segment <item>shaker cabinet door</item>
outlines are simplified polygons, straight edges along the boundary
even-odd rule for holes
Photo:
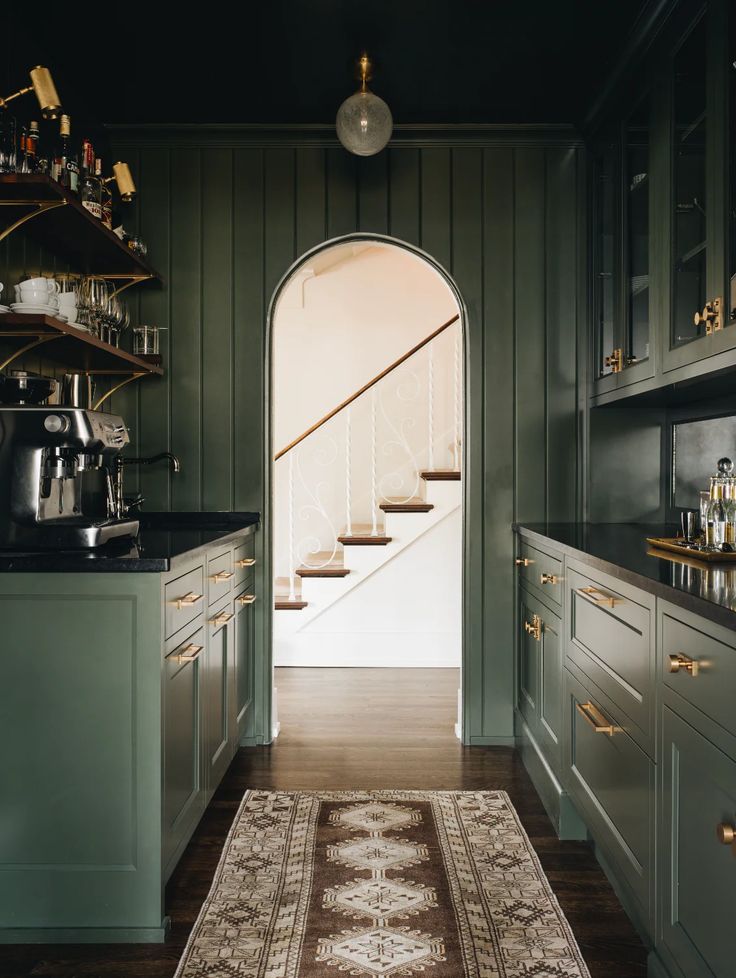
[[[204,809],[204,793],[202,787],[201,741],[201,682],[205,642],[204,629],[200,629],[165,656],[163,673],[164,683],[164,748],[163,865],[167,870],[171,859],[178,856],[180,848],[185,843]]]
[[[254,664],[255,592],[252,579],[246,585],[245,590],[235,598],[235,649],[233,679],[231,684],[233,705],[232,722],[233,751],[237,749],[240,738],[245,734],[252,699],[254,680],[253,674]]]
[[[732,978],[736,960],[736,929],[733,925],[733,908],[736,903],[736,845],[732,840],[736,827],[736,763],[665,705],[663,709],[662,798],[660,817],[661,844],[659,884],[662,923],[661,938],[667,958],[674,960],[687,978]]]
[[[232,602],[228,602],[209,612],[208,638],[204,680],[205,724],[205,782],[209,799],[217,787],[230,762],[229,678],[233,653],[232,644],[234,637]]]

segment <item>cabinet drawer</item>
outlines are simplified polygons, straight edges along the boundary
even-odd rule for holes
[[[167,639],[198,617],[203,612],[205,599],[203,576],[203,569],[201,566],[174,580],[169,582],[165,586],[165,635]]]
[[[603,575],[592,578],[568,567],[570,642],[566,655],[639,727],[643,745],[653,752],[654,708],[653,704],[654,678],[654,650],[652,638],[653,616],[652,609],[634,599],[633,595],[652,605],[653,598]]]
[[[733,907],[736,900],[736,846],[722,834],[736,828],[736,762],[665,706],[662,712],[663,762],[662,808],[660,818],[661,858],[661,940],[669,955],[689,978],[732,978],[736,959],[736,931],[733,926]]]
[[[566,744],[566,760],[569,789],[595,840],[602,847],[617,873],[627,884],[641,911],[641,922],[651,931],[652,890],[654,875],[653,838],[655,765],[623,728],[610,703],[598,691],[594,694],[567,669],[565,673],[567,739]]]
[[[660,666],[665,684],[731,733],[736,735],[736,715],[734,711],[734,691],[736,687],[736,648],[722,640],[728,637],[726,631],[694,617],[690,619],[700,627],[682,621],[685,616],[679,609],[660,603]],[[714,632],[709,634],[700,628]]]
[[[534,587],[542,592],[557,605],[561,605],[563,598],[562,582],[563,572],[563,566],[562,559],[538,549],[522,539],[520,542],[518,563],[520,578],[523,582]]]
[[[256,560],[254,553],[254,537],[250,536],[235,548],[233,554],[234,586],[237,586],[244,582],[248,576],[252,575]]]
[[[232,551],[229,550],[208,560],[207,569],[208,604],[213,605],[231,592],[234,582],[235,575],[232,564]]]

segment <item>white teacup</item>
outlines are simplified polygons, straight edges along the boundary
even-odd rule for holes
[[[58,294],[60,290],[60,285],[55,279],[47,277],[38,277],[25,280],[19,283],[19,288],[23,291],[33,291],[46,289],[47,293],[53,295]]]
[[[77,303],[77,294],[74,292],[64,292],[59,294],[57,298],[60,308],[76,307]]]
[[[54,304],[52,301],[56,296],[50,296],[47,290],[20,290],[19,301],[30,305],[50,305]]]

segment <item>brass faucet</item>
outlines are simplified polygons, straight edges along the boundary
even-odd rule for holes
[[[125,457],[119,454],[115,460],[115,488],[114,501],[115,517],[121,520],[126,514],[126,509],[124,501],[123,478],[123,473],[125,466],[133,464],[140,465],[149,465],[164,460],[168,460],[174,473],[180,473],[182,464],[177,456],[169,452],[162,452],[149,457]]]

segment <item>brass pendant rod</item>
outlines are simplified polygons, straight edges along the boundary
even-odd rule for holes
[[[33,91],[33,85],[22,88],[16,92],[4,98],[0,98],[0,108],[5,108],[9,102],[29,92]]]
[[[4,370],[8,366],[24,354],[41,345],[60,338],[66,334],[60,334],[56,335],[51,335],[35,336],[33,340],[16,351],[8,358],[0,364],[0,371]],[[3,336],[10,335],[0,331],[0,340]],[[13,335],[22,335],[17,333]]]
[[[27,222],[40,214],[52,209],[67,205],[66,199],[55,201],[0,201],[0,206],[6,205],[9,206],[26,205],[35,207],[36,209],[24,215],[0,232],[0,241],[4,240],[11,233]]]
[[[137,372],[128,376],[119,383],[115,385],[100,398],[93,406],[92,410],[97,411],[104,402],[115,393],[133,381],[141,377],[146,376],[146,374],[142,372]]]

